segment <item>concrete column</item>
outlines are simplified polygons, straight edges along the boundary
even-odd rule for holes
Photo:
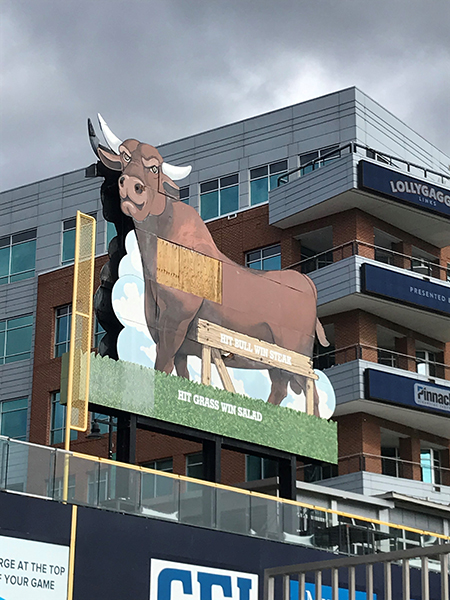
[[[420,456],[420,438],[400,438],[399,449],[400,458],[406,462],[402,464],[402,476],[409,479],[420,481],[421,479]]]
[[[414,338],[408,337],[399,338],[395,337],[395,351],[400,354],[410,356],[414,358],[408,358],[405,356],[399,356],[397,359],[397,364],[398,368],[410,371],[416,372],[415,350],[415,342]]]

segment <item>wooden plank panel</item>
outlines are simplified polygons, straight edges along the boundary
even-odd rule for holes
[[[274,344],[268,343],[249,336],[243,335],[204,320],[200,319],[198,323],[196,334],[196,340],[200,343],[224,351],[233,353],[261,364],[262,368],[266,366],[278,368],[314,379],[318,379],[318,376],[314,373],[311,360],[308,356],[302,355],[292,351],[287,350]]]
[[[212,348],[212,357],[215,365],[218,371],[224,387],[226,391],[233,392],[234,394],[235,390],[233,383],[226,367],[222,359],[220,352],[216,348]]]
[[[201,379],[201,383],[205,385],[209,385],[211,381],[211,347],[204,345],[202,348],[202,356]]]
[[[162,239],[158,237],[157,248],[157,282],[218,303],[222,303],[222,263],[218,260]]]

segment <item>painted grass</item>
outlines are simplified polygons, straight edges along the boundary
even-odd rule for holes
[[[287,408],[275,406],[259,400],[196,383],[176,376],[169,375],[125,361],[116,361],[96,355],[91,361],[90,402],[119,409],[234,438],[329,462],[337,463],[337,424]],[[247,418],[245,414],[256,416],[258,420]]]

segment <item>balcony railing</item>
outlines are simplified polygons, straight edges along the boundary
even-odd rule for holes
[[[364,471],[393,477],[418,481],[425,483],[430,483],[435,486],[450,486],[450,469],[437,464],[431,465],[405,460],[396,456],[378,455],[367,453],[361,453],[339,457],[337,465],[301,465],[297,470],[300,477],[306,482],[314,482],[352,473]]]
[[[450,281],[450,272],[448,268],[421,258],[403,254],[387,248],[370,244],[358,240],[354,240],[344,244],[334,247],[290,265],[284,269],[296,269],[306,274],[312,272],[349,257],[357,255],[374,260],[381,263],[412,271],[412,272],[438,279]]]
[[[388,349],[362,344],[355,344],[346,347],[332,350],[328,352],[317,354],[313,357],[314,368],[321,370],[327,369],[339,364],[350,362],[356,360],[364,360],[391,367],[418,373],[426,377],[434,377],[442,379],[450,379],[450,365],[435,361],[426,361],[422,358],[415,356],[404,354]]]
[[[414,163],[385,153],[355,142],[351,142],[338,148],[335,148],[299,167],[279,176],[277,182],[278,186],[289,182],[292,175],[296,175],[300,177],[325,166],[336,159],[349,154],[356,154],[363,158],[368,158],[403,171],[413,176],[419,176],[437,183],[448,184],[450,180],[449,176],[442,173]]]
[[[0,437],[0,489],[39,497],[79,505],[99,508],[255,537],[280,541],[349,554],[373,553],[401,548],[405,538],[414,539],[417,545],[431,545],[450,539],[449,536],[299,502],[132,465]]]

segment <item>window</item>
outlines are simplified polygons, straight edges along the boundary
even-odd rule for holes
[[[423,351],[417,350],[416,353],[416,365],[417,373],[426,376],[436,376],[436,353],[424,350]]]
[[[439,485],[441,482],[441,458],[439,450],[431,449],[422,449],[420,455],[420,460],[422,475],[422,481],[425,482]]]
[[[239,206],[239,197],[238,174],[234,174],[206,182],[200,184],[201,202],[201,215],[202,219],[206,220],[237,211]]]
[[[275,244],[277,245],[270,246],[246,253],[246,266],[253,269],[262,270],[277,270],[281,269],[281,248],[280,244]]]
[[[200,453],[191,454],[186,456],[186,475],[193,478],[202,479],[203,477],[203,455],[200,451]]]
[[[0,285],[18,281],[35,276],[36,236],[36,229],[27,231],[0,238]]]
[[[278,177],[287,172],[287,160],[283,160],[272,164],[256,168],[250,170],[250,201],[251,205],[255,205],[268,201],[268,192],[278,186]]]
[[[31,346],[32,338],[33,318],[32,314],[27,316],[20,317],[0,321],[0,365],[3,364],[31,358]]]
[[[113,238],[116,237],[117,233],[116,227],[114,223],[107,221],[106,224],[106,248],[108,249],[110,243]]]
[[[26,440],[27,422],[27,417],[28,399],[26,398],[3,401],[0,405],[0,433],[5,436],[20,440]]]
[[[58,391],[51,394],[51,415],[50,438],[50,445],[64,443],[65,435],[66,409],[65,405],[60,404],[60,392]],[[70,439],[76,440],[79,433],[75,430],[71,430]]]
[[[185,202],[183,203],[189,204],[189,186],[184,187],[180,188],[179,192],[180,196],[180,201]]]
[[[339,146],[336,145],[300,155],[300,166],[302,167],[300,170],[300,177],[327,164],[331,161],[334,160],[340,156]],[[316,160],[321,157],[326,157],[322,160]],[[312,161],[317,161],[313,163]]]
[[[98,320],[96,316],[95,315],[94,326],[94,348],[99,348],[99,345],[101,340],[106,332]]]
[[[142,497],[146,499],[158,497],[172,494],[173,488],[173,481],[171,478],[161,477],[148,473],[144,473],[142,480]],[[169,473],[173,473],[173,461],[172,457],[167,459],[161,459],[146,463],[142,466],[159,471]]]
[[[75,257],[75,247],[76,225],[76,217],[63,221],[63,228],[62,251],[62,264],[65,264],[73,262]],[[96,211],[92,213],[87,213],[95,219],[97,215]]]
[[[70,304],[55,309],[55,348],[54,357],[60,357],[64,353],[69,351],[70,344],[71,322],[71,314],[72,305]]]
[[[381,446],[381,452],[382,474],[394,477],[401,477],[400,469],[401,465],[399,458],[399,451],[397,447],[385,447]]]
[[[397,356],[394,352],[384,349],[377,349],[377,359],[378,363],[386,366],[393,367],[397,367]]]
[[[278,474],[278,466],[277,462],[271,459],[258,457],[253,455],[246,455],[246,481],[253,481],[273,477]]]
[[[337,465],[328,464],[327,462],[322,464],[313,464],[305,465],[303,470],[304,476],[304,481],[311,483],[315,482],[320,481],[338,476],[338,469]]]

